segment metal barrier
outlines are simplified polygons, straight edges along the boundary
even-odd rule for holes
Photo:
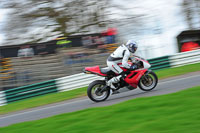
[[[153,70],[164,69],[162,68],[167,68],[171,67],[169,57],[171,56],[164,56],[160,57],[151,59],[148,60],[151,65],[151,69]]]
[[[88,84],[95,80],[99,79],[103,79],[103,77],[98,76],[89,74],[79,73],[81,74],[77,74],[61,78],[56,79],[56,83],[58,88],[58,91],[67,91],[72,90],[74,89],[83,87],[88,86]]]
[[[67,91],[87,86],[94,80],[100,79],[104,78],[102,77],[90,74],[79,73],[74,75],[64,77],[55,79],[56,80],[51,80],[34,84],[15,88],[3,91],[0,91],[0,106],[2,106],[8,103],[24,99],[42,95],[46,94],[51,93],[66,91]],[[148,60],[152,66],[151,70],[156,70],[165,68],[174,67],[175,67],[188,64],[196,63],[200,62],[200,50],[195,50],[188,52],[180,53],[170,56],[165,56]]]
[[[174,55],[173,54],[170,58],[169,56],[171,66],[174,67],[182,66],[184,65],[196,63],[200,62],[200,50],[194,50],[192,51],[180,53],[178,53]]]
[[[42,95],[50,93],[59,92],[57,91],[57,87],[55,81],[56,80],[51,80],[47,81],[38,83],[25,86],[15,88],[4,91],[5,98],[7,102],[8,103],[24,99],[28,98]]]
[[[0,91],[0,106],[6,105],[7,103],[6,99],[5,98],[5,92],[4,91]]]

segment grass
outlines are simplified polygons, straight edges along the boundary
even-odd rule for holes
[[[42,96],[32,98],[21,101],[14,102],[7,105],[3,106],[0,107],[0,114],[4,114],[16,111],[18,111],[31,108],[49,104],[71,99],[86,95],[86,88],[88,87],[83,87],[85,88],[80,88],[75,90],[59,93],[50,94]],[[198,63],[196,64],[188,65],[180,67],[174,68],[165,69],[156,71],[156,75],[157,74],[159,79],[161,79],[174,76],[185,74],[191,72],[200,71],[200,63]]]
[[[181,75],[192,72],[200,71],[200,63],[195,63],[197,64],[192,64],[179,67],[172,68],[166,69],[157,70],[156,73],[159,79],[162,79],[175,76]]]
[[[85,88],[81,88],[70,91],[68,91],[60,93],[54,93],[37,97],[32,98],[20,101],[17,101],[4,106],[1,106],[0,109],[0,114],[5,114],[10,112],[23,110],[26,109],[40,106],[53,103],[60,102],[62,101],[71,99],[83,96],[87,95],[86,94],[86,88],[88,87],[83,87]]]
[[[200,132],[200,103],[199,105],[200,97],[200,85],[186,90],[171,94],[166,95],[149,97],[139,98],[131,100],[118,104],[106,107],[92,108],[76,112],[63,114],[39,120],[17,124],[6,127],[0,128],[0,132],[5,133],[18,133],[16,132],[25,133],[44,133],[42,132],[54,133],[103,133],[101,132],[108,133],[167,133],[195,133]]]

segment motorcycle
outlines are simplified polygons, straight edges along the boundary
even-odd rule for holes
[[[118,64],[123,71],[125,72],[127,76],[123,79],[119,79],[121,80],[119,82],[114,84],[114,86],[118,89],[114,90],[110,88],[110,87],[106,85],[106,82],[115,76],[119,75],[113,72],[113,71],[108,68],[110,67],[101,68],[98,66],[89,67],[85,67],[83,70],[84,73],[89,74],[93,74],[104,77],[106,78],[103,80],[96,80],[89,84],[88,88],[87,89],[87,94],[90,99],[95,102],[100,102],[106,100],[110,95],[111,94],[115,94],[116,90],[120,90],[122,89],[129,90],[133,90],[137,88],[138,86],[141,90],[146,91],[150,91],[154,89],[157,85],[158,81],[157,75],[151,70],[148,69],[151,67],[150,63],[146,60],[138,56],[134,56],[134,60],[133,58],[130,59],[132,60],[128,62],[131,66],[134,62],[138,67],[138,69],[134,70],[130,70],[123,67],[122,64],[123,63]]]

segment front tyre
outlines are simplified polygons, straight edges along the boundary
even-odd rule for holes
[[[91,82],[87,90],[87,94],[90,99],[95,102],[100,102],[105,100],[109,97],[110,93],[110,89],[106,89],[105,91],[101,92],[102,88],[105,87],[106,84],[105,81],[101,80],[95,80],[97,81],[93,81],[92,84]]]
[[[140,80],[138,85],[141,90],[146,91],[150,91],[156,87],[158,82],[158,80],[157,76],[154,72],[150,71],[151,72],[148,72],[142,76]]]

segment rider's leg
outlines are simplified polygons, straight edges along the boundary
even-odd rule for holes
[[[112,84],[117,83],[120,81],[120,78],[124,77],[124,73],[122,69],[114,62],[110,61],[107,61],[107,64],[109,68],[117,74],[120,74],[118,76],[114,77],[107,82],[107,85],[111,87],[112,89],[116,89],[116,87]]]
[[[114,83],[118,83],[120,81],[121,75],[120,75],[116,77],[114,77],[107,82],[107,85],[111,87],[112,89],[116,89],[116,86],[115,88]]]

